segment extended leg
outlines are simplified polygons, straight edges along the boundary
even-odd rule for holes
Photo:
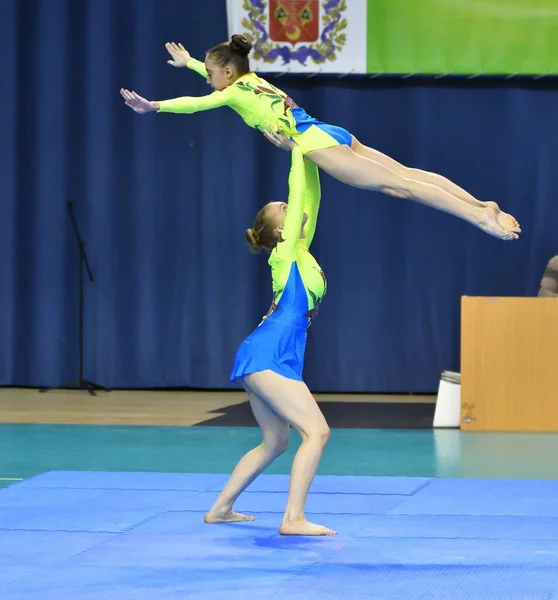
[[[233,504],[242,492],[270,463],[287,449],[289,440],[289,427],[288,423],[275,414],[257,395],[247,389],[249,400],[255,417],[262,431],[263,439],[261,444],[246,454],[239,462],[233,471],[226,485],[212,507],[205,516],[205,522],[210,523],[240,521],[252,520],[254,519],[231,511]]]
[[[351,148],[358,154],[379,163],[407,179],[412,179],[437,186],[472,206],[477,208],[492,207],[497,212],[497,221],[503,228],[517,233],[521,232],[518,222],[513,216],[501,211],[497,203],[492,201],[482,202],[450,180],[443,176],[435,173],[414,168],[407,167],[401,164],[392,158],[376,150],[361,143],[354,136]]]
[[[287,505],[279,533],[286,535],[330,535],[336,533],[325,527],[307,521],[304,514],[305,502],[325,445],[329,437],[329,428],[315,400],[304,383],[286,378],[271,371],[263,371],[246,377],[246,383],[253,392],[273,409],[279,415],[295,428],[301,436],[302,442],[293,461]]]
[[[312,151],[306,154],[306,158],[335,178],[352,186],[381,192],[391,196],[415,200],[434,208],[451,214],[469,222],[489,234],[504,240],[516,239],[519,234],[503,228],[498,222],[496,210],[489,206],[480,208],[469,205],[436,185],[406,178],[377,162],[358,154],[346,145],[340,145],[330,148]]]

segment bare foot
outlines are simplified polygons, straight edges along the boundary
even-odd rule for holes
[[[323,526],[312,523],[302,519],[302,520],[291,522],[283,522],[279,529],[280,535],[318,536],[325,536],[336,535],[337,532]]]
[[[521,232],[520,226],[517,220],[511,215],[502,211],[501,210],[496,202],[489,201],[484,203],[487,206],[495,210],[498,224],[505,230],[517,233]]]
[[[491,206],[487,206],[482,209],[483,213],[479,220],[478,225],[482,230],[491,235],[500,239],[507,240],[517,239],[519,237],[517,233],[508,229],[505,229],[499,224],[496,210]]]
[[[254,521],[254,517],[235,512],[229,511],[222,513],[217,513],[210,511],[204,516],[204,522],[213,524],[214,523],[222,523],[243,522]]]

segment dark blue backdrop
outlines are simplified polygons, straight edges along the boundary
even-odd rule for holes
[[[265,259],[248,254],[242,234],[263,202],[286,197],[289,159],[226,109],[191,116],[135,114],[122,103],[118,88],[127,86],[152,99],[208,93],[204,81],[192,72],[169,68],[163,43],[180,40],[199,58],[212,44],[227,38],[225,1],[215,0],[198,3],[175,0],[0,0],[0,205],[0,385],[55,385],[77,374],[77,252],[65,205],[66,197],[73,198],[97,281],[86,286],[86,377],[111,387],[226,387],[235,349],[268,309],[271,285]],[[329,292],[309,336],[306,379],[315,391],[433,391],[443,369],[459,369],[460,296],[469,295],[535,295],[546,262],[556,251],[558,129],[556,85],[548,83],[418,82],[410,80],[283,78],[276,81],[313,115],[348,128],[363,141],[408,164],[444,173],[482,199],[494,199],[520,219],[525,232],[518,243],[502,243],[451,217],[414,204],[346,187],[323,175],[323,208],[313,249],[328,275]]]

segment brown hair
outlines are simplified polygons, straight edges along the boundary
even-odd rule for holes
[[[252,48],[252,44],[242,35],[236,34],[231,37],[231,42],[224,42],[214,47],[208,51],[208,55],[221,67],[232,65],[240,77],[250,72],[250,66],[248,56]]]
[[[257,254],[263,249],[270,253],[281,239],[277,231],[277,227],[266,218],[268,207],[270,205],[265,205],[257,214],[254,223],[253,228],[245,230],[245,236],[250,247],[252,253]]]

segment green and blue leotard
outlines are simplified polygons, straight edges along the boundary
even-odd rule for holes
[[[289,178],[289,192],[287,212],[282,233],[282,240],[271,252],[268,262],[271,268],[273,295],[273,300],[270,310],[252,334],[245,339],[238,349],[230,379],[234,382],[249,374],[266,370],[271,370],[290,379],[302,380],[307,330],[314,317],[327,290],[327,283],[323,271],[309,250],[315,231],[321,196],[318,170],[315,165],[304,159],[302,151],[298,146],[292,150],[292,160]],[[307,216],[302,238],[301,231],[305,212]]]
[[[272,128],[277,131],[282,131],[298,145],[304,154],[313,150],[323,149],[339,145],[351,145],[352,137],[350,133],[339,127],[321,122],[308,115],[305,110],[297,106],[289,96],[257,75],[251,72],[239,78],[235,83],[224,89],[201,97],[184,97],[168,100],[159,101],[160,107],[158,112],[191,114],[224,106],[228,106],[240,115],[247,125],[262,132],[266,129]],[[188,63],[188,67],[207,78],[205,64],[192,58]]]

